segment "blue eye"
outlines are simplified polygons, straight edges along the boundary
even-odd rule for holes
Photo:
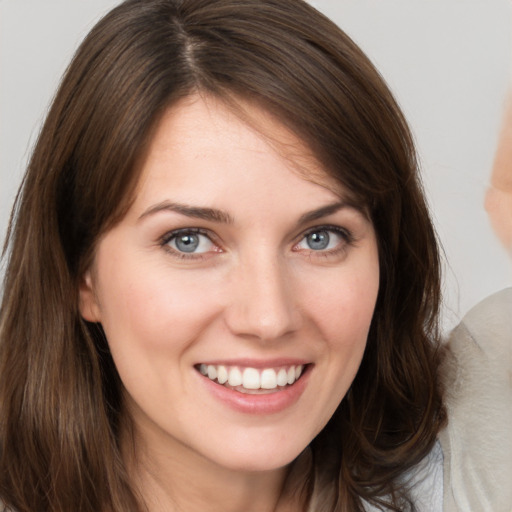
[[[194,252],[198,248],[200,241],[198,235],[192,234],[185,234],[175,238],[174,241],[176,248],[182,252],[188,252],[186,253]]]
[[[306,233],[300,242],[295,246],[300,250],[305,250],[318,252],[323,251],[328,252],[344,246],[349,242],[347,233],[346,234],[338,228],[317,228]]]
[[[330,240],[330,236],[329,232],[325,231],[319,231],[311,233],[306,236],[306,242],[309,248],[313,250],[324,250],[329,247]]]
[[[196,254],[210,252],[216,246],[207,235],[195,230],[188,229],[186,230],[180,230],[169,235],[163,243],[178,253],[191,254]]]

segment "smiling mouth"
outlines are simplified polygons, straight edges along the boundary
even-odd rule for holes
[[[196,368],[201,374],[216,383],[225,387],[242,393],[251,394],[266,394],[281,391],[292,385],[302,376],[305,369],[308,365],[292,365],[276,368],[265,368],[259,369],[248,367],[243,368],[236,366],[204,364],[196,365]]]

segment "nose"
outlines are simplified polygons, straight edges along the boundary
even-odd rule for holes
[[[301,317],[296,298],[293,293],[293,278],[279,259],[274,257],[254,257],[251,261],[239,265],[236,272],[231,276],[230,296],[230,304],[225,313],[226,322],[230,331],[239,336],[255,338],[264,342],[280,339],[298,330],[301,324]]]

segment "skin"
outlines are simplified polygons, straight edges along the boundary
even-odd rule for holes
[[[345,395],[360,365],[378,292],[379,272],[377,245],[374,230],[363,209],[351,203],[347,192],[324,173],[303,143],[268,114],[254,105],[242,104],[251,121],[250,126],[213,98],[192,96],[167,111],[157,127],[145,159],[135,200],[124,218],[100,239],[92,266],[84,276],[80,292],[81,313],[86,320],[102,323],[123,384],[127,414],[133,419],[135,443],[124,450],[135,480],[151,511],[250,511],[295,510],[289,496],[281,494],[288,467],[325,425]],[[239,411],[210,393],[213,383],[198,372],[197,365],[205,362],[245,359],[263,363],[292,357],[309,363],[299,398],[276,412],[262,414]],[[176,242],[175,229],[203,229],[196,252],[183,254]],[[327,234],[330,242],[326,248],[311,247],[310,232]],[[196,218],[197,210],[183,210],[183,205],[220,211],[214,218]]]
[[[509,93],[507,105],[504,118],[504,122],[497,149],[491,176],[491,184],[487,191],[485,201],[485,207],[488,213],[494,231],[512,258],[512,93]]]

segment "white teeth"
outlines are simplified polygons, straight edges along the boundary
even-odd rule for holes
[[[288,377],[286,369],[282,368],[281,368],[278,373],[277,376],[277,385],[280,386],[286,386],[288,383]]]
[[[238,368],[233,368],[229,370],[228,384],[233,387],[234,387],[242,385],[242,374]]]
[[[217,371],[216,367],[212,365],[208,365],[208,378],[212,380],[215,380],[217,377]]]
[[[221,365],[217,369],[217,379],[220,384],[223,384],[227,382],[229,377],[228,374],[226,367]]]
[[[273,368],[267,368],[260,370],[249,367],[242,369],[238,367],[227,367],[224,365],[212,365],[200,364],[198,369],[201,374],[208,377],[211,380],[216,381],[220,384],[227,384],[231,387],[235,388],[241,386],[248,390],[259,390],[257,389],[271,390],[293,384],[301,376],[304,369],[304,365],[291,366],[286,368],[281,368],[277,370]]]
[[[243,372],[243,379],[242,386],[247,389],[260,389],[260,377],[259,373],[256,369],[252,368],[246,368]]]
[[[277,378],[276,373],[274,369],[264,369],[261,375],[261,388],[266,389],[275,389],[277,386]]]

